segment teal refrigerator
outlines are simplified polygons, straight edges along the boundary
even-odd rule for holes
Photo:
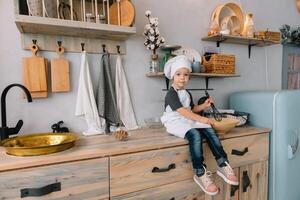
[[[258,127],[271,128],[270,141],[270,146],[269,175],[268,198],[270,200],[300,200],[300,153],[298,147],[298,143],[300,131],[300,90],[284,90],[280,91],[266,91],[238,92],[229,96],[229,104],[230,108],[238,111],[242,111],[250,113],[249,124]]]

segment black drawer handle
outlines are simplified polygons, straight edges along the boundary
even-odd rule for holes
[[[239,186],[237,185],[231,185],[231,190],[230,195],[232,198],[235,194],[235,193],[239,188]]]
[[[46,195],[53,192],[57,191],[61,191],[61,183],[59,182],[55,182],[57,183],[50,184],[40,188],[25,188],[20,190],[21,194],[21,198],[32,196],[41,196]]]
[[[247,173],[247,171],[243,171],[243,175],[242,179],[243,183],[242,181],[243,192],[247,192],[248,185],[249,187],[251,183],[251,182]]]
[[[237,149],[232,149],[231,155],[232,154],[233,155],[242,156],[248,152],[248,147],[245,147],[243,151],[235,150]]]
[[[175,163],[170,164],[167,168],[161,168],[161,169],[157,167],[155,167],[152,169],[152,173],[158,173],[170,171],[171,169],[175,169],[176,167]]]
[[[175,198],[173,197],[169,200],[175,200]]]

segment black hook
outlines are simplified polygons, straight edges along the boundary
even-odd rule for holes
[[[105,44],[102,44],[103,53],[106,53],[106,48],[105,50],[106,46]]]
[[[60,53],[62,50],[61,46],[62,42],[63,41],[57,41],[57,43],[59,47],[58,51],[59,50]]]
[[[82,51],[86,50],[84,48],[84,46],[86,44],[83,43],[81,43]]]
[[[120,50],[120,45],[115,46],[117,47],[117,53],[120,54],[121,53]]]
[[[35,46],[37,42],[37,41],[38,40],[34,39],[32,41]]]

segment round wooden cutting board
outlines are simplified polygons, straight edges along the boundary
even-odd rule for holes
[[[131,26],[134,20],[135,14],[135,10],[133,4],[128,0],[120,0],[119,6],[120,12],[120,25],[123,26]],[[117,25],[119,25],[118,14],[118,3],[116,2],[111,5],[109,10],[110,20],[110,24]]]

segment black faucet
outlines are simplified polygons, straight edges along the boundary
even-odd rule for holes
[[[21,128],[23,124],[23,120],[19,120],[16,126],[17,127],[11,128],[7,127],[6,112],[6,96],[8,92],[12,87],[16,86],[22,88],[25,93],[27,97],[28,102],[32,102],[32,98],[30,93],[28,89],[24,86],[20,84],[10,84],[12,85],[8,85],[3,91],[1,95],[1,111],[2,127],[0,127],[0,140],[3,140],[9,138],[9,135],[17,134]]]

